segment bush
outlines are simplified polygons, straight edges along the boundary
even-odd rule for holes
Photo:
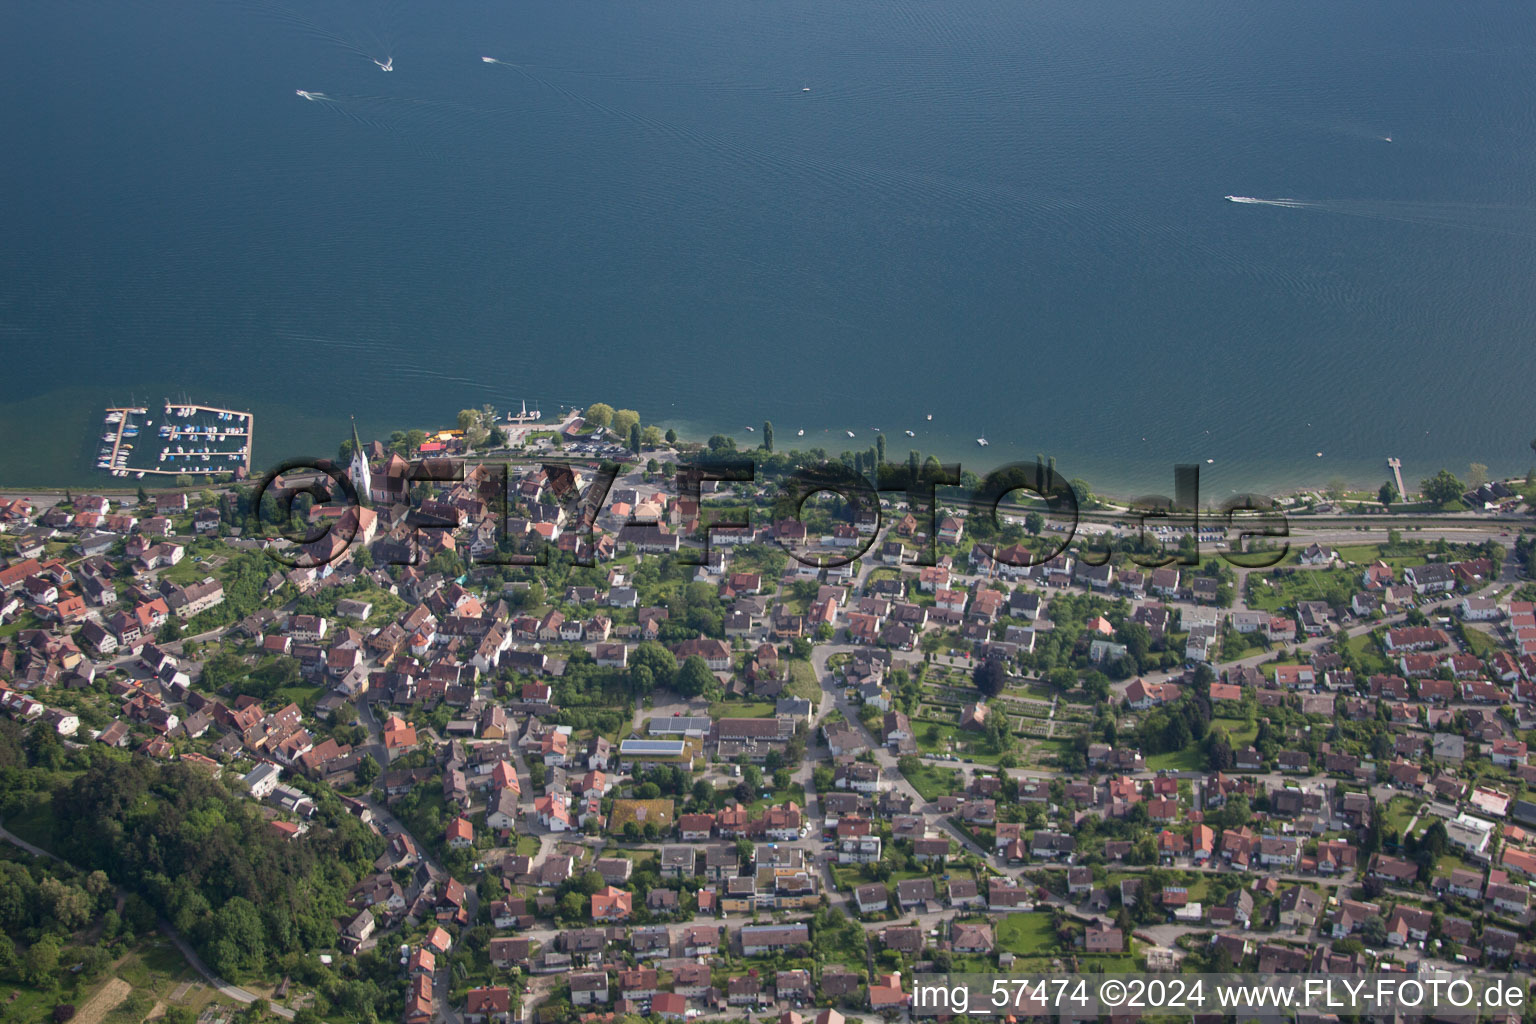
[[[72,1004],[57,1004],[52,1013],[52,1019],[58,1024],[68,1021],[74,1017],[76,1013],[76,1007]]]

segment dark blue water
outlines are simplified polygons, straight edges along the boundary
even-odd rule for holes
[[[1270,4],[1126,0],[706,0],[471,3],[332,0],[287,8],[254,0],[13,2],[0,41],[0,331],[0,483],[107,483],[88,468],[101,404],[184,394],[257,412],[256,464],[334,448],[354,413],[366,433],[449,423],[464,405],[608,401],[696,435],[773,420],[779,440],[866,447],[881,426],[898,458],[911,446],[981,467],[1046,451],[1066,473],[1113,491],[1170,486],[1173,462],[1200,461],[1208,495],[1340,478],[1375,484],[1395,454],[1412,480],[1474,461],[1522,473],[1530,461],[1536,235],[1536,32],[1528,4],[1388,0]],[[1223,203],[1224,194],[1298,200],[1287,206]]]

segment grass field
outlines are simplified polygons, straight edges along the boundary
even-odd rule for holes
[[[786,691],[786,695],[809,700],[814,704],[820,702],[822,695],[822,688],[809,661],[798,659],[789,659],[787,663],[789,668],[790,678]]]
[[[729,700],[711,703],[709,707],[710,718],[758,718],[773,717],[776,705],[770,702]]]
[[[924,718],[913,720],[912,724],[919,750],[927,755],[940,755],[952,752],[961,757],[970,759],[979,764],[996,764],[999,755],[980,750],[979,734],[962,730],[956,725]]]
[[[1235,745],[1247,745],[1253,743],[1257,735],[1257,722],[1250,727],[1246,725],[1243,719],[1218,716],[1212,719],[1211,725],[1220,725],[1227,731],[1230,741]]]
[[[1394,555],[1385,557],[1381,555],[1381,545],[1347,545],[1335,548],[1343,561],[1355,563],[1362,566],[1372,564],[1378,560],[1383,561],[1400,571],[1403,567],[1421,564],[1424,560],[1422,556],[1408,555]]]
[[[1253,609],[1272,612],[1284,608],[1294,608],[1299,600],[1327,600],[1331,592],[1342,593],[1350,591],[1358,581],[1353,571],[1344,569],[1301,569],[1288,576],[1280,577],[1270,575],[1250,577],[1248,606]]]
[[[920,764],[914,771],[906,775],[907,780],[925,800],[933,801],[943,795],[955,792],[957,787],[956,773],[952,770],[924,764]]]
[[[1480,658],[1485,658],[1499,647],[1497,642],[1488,634],[1480,630],[1469,626],[1464,632],[1470,652]]]
[[[1204,756],[1198,744],[1194,743],[1181,750],[1153,755],[1146,759],[1147,769],[1154,771],[1175,770],[1184,771],[1200,769],[1204,764]]]
[[[1415,801],[1405,796],[1394,796],[1383,809],[1383,820],[1387,829],[1397,832],[1401,837],[1405,832],[1407,827],[1420,805]]]
[[[279,688],[274,694],[274,699],[285,703],[295,703],[306,713],[311,713],[315,703],[324,692],[324,688],[319,686],[295,686]]]
[[[996,940],[997,948],[1007,950],[1019,956],[1037,956],[1056,948],[1057,940],[1052,924],[1052,916],[1048,913],[1029,912],[1006,915],[998,922]]]

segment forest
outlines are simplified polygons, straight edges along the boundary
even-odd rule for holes
[[[63,1001],[81,984],[76,976],[94,977],[130,944],[165,921],[190,942],[211,970],[233,981],[292,974],[314,986],[325,1002],[369,1018],[392,1015],[400,995],[392,971],[373,971],[361,960],[322,969],[308,952],[337,946],[339,923],[355,914],[345,903],[350,887],[370,872],[384,842],[348,813],[329,788],[298,782],[312,791],[318,810],[307,833],[290,843],[271,828],[250,798],[197,768],[98,748],[72,751],[23,733],[9,720],[0,721],[0,815],[62,860],[31,858],[6,845],[0,864],[0,975]]]

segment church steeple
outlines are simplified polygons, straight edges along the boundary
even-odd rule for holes
[[[371,503],[371,471],[364,449],[357,432],[354,416],[352,422],[352,436],[354,448],[348,472],[360,500]]]

